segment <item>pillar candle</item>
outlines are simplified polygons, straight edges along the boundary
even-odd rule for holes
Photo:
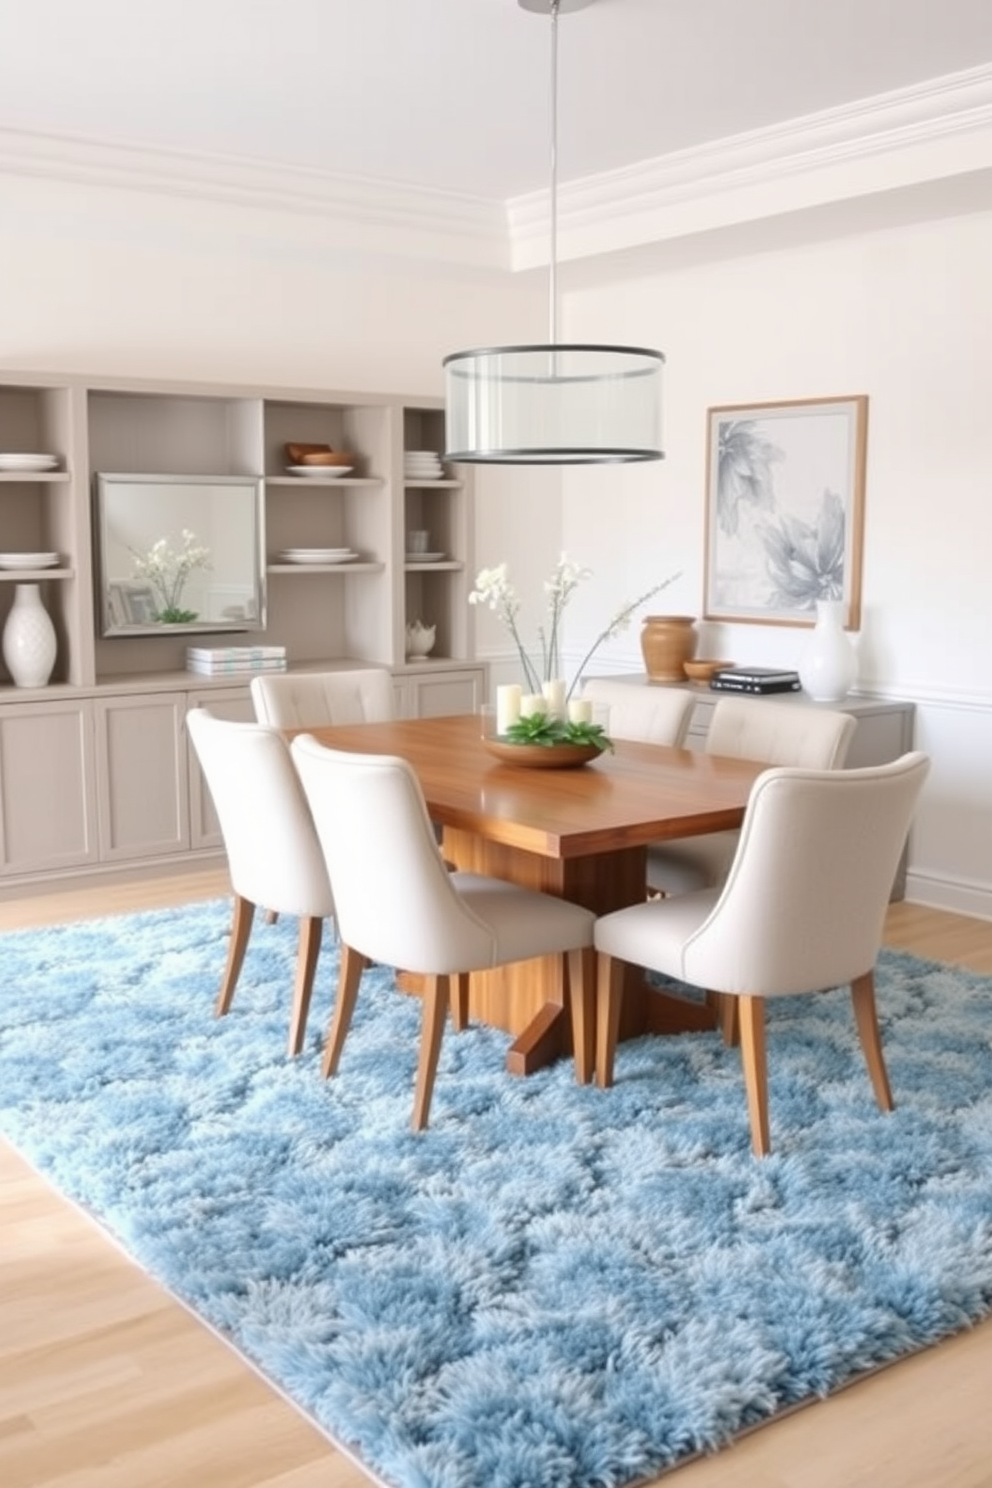
[[[497,734],[501,735],[507,732],[511,726],[519,720],[521,712],[522,688],[517,684],[499,685],[496,690],[496,722]]]
[[[542,682],[542,692],[547,704],[547,711],[551,717],[563,718],[565,714],[565,697],[566,689],[564,679],[552,679]]]
[[[521,696],[520,713],[521,717],[526,717],[538,714],[545,714],[547,707],[546,700],[542,694],[531,694]]]
[[[593,709],[592,700],[580,699],[569,700],[568,707],[568,717],[570,722],[577,724],[591,724],[593,716]]]

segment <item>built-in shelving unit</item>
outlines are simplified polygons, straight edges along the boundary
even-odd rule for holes
[[[58,552],[59,565],[43,569],[0,569],[0,631],[19,582],[37,583],[58,637],[55,669],[46,688],[16,688],[0,657],[0,896],[37,880],[167,859],[185,862],[219,850],[219,837],[181,726],[186,707],[208,700],[230,716],[251,717],[247,680],[196,676],[185,669],[186,646],[211,644],[210,634],[163,627],[161,633],[103,634],[94,493],[96,473],[246,477],[261,480],[264,631],[218,633],[216,645],[258,641],[285,646],[289,667],[387,666],[393,673],[399,713],[474,711],[485,695],[485,668],[475,661],[467,581],[473,569],[471,484],[467,472],[444,466],[442,480],[404,479],[404,451],[444,449],[441,402],[392,396],[0,373],[0,451],[56,455],[59,468],[47,472],[0,470],[0,552]],[[299,476],[288,471],[287,443],[322,443],[354,455],[354,470],[341,477]],[[428,662],[407,663],[406,627],[418,620],[435,627],[436,641]],[[345,563],[291,563],[281,555],[299,547],[348,547],[357,555]],[[417,528],[431,532],[431,560],[412,561],[407,536]],[[36,823],[54,792],[66,797],[42,829]]]

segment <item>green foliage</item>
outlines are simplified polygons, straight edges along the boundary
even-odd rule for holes
[[[541,713],[521,717],[500,737],[510,743],[537,745],[548,747],[564,744],[593,746],[602,751],[613,751],[613,744],[600,724],[565,722]]]
[[[198,612],[174,606],[168,606],[155,613],[154,618],[157,622],[165,624],[190,623],[195,621],[198,617]]]

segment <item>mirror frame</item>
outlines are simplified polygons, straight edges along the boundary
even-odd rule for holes
[[[95,542],[97,579],[96,592],[100,633],[105,638],[176,634],[186,632],[201,634],[262,631],[266,627],[266,603],[264,527],[264,479],[251,476],[187,475],[103,472],[95,475]],[[229,492],[241,487],[251,506],[251,542],[253,550],[249,571],[243,579],[255,615],[228,619],[163,622],[153,619],[155,597],[150,583],[138,577],[110,577],[110,503],[128,487],[159,487],[164,498],[182,493],[184,507],[193,487],[203,488],[206,497],[213,488]],[[180,517],[172,522],[167,515],[149,528],[146,548],[163,536],[175,542],[186,522]]]

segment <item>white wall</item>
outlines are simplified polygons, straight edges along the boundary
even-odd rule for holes
[[[578,656],[616,597],[636,593],[646,582],[677,569],[684,574],[658,608],[697,615],[702,610],[706,412],[713,405],[865,393],[870,401],[858,688],[917,703],[916,742],[933,754],[933,766],[911,846],[910,898],[992,917],[992,462],[989,437],[992,407],[992,215],[984,213],[625,281],[573,293],[567,304],[568,336],[657,346],[667,352],[665,412],[667,459],[658,466],[569,471],[563,483],[563,542],[570,555],[612,575],[609,600],[590,583],[575,598],[569,651]],[[805,630],[755,625],[705,626],[699,653],[795,665]],[[609,658],[617,670],[641,670],[636,631]]]

